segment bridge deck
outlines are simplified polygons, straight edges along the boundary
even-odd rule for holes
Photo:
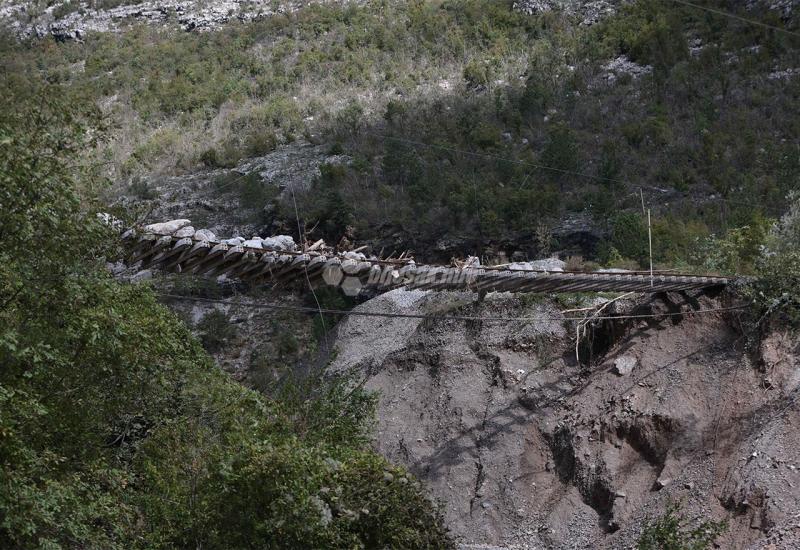
[[[345,292],[356,294],[362,288],[385,290],[396,288],[490,292],[495,291],[560,293],[590,291],[628,291],[651,292],[688,290],[724,286],[730,281],[723,277],[663,274],[650,275],[641,273],[577,272],[502,269],[486,267],[457,267],[418,265],[412,260],[380,260],[352,252],[296,251],[245,247],[218,242],[129,230],[122,236],[130,250],[129,265],[141,262],[143,267],[153,267],[175,272],[186,272],[210,276],[221,275],[257,284],[304,284],[341,286]]]

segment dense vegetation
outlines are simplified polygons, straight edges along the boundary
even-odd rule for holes
[[[512,12],[508,1],[383,2],[364,5],[320,6],[199,35],[143,25],[117,35],[89,35],[83,43],[5,42],[0,55],[0,87],[6,106],[0,113],[0,403],[0,545],[5,548],[249,547],[254,539],[266,546],[339,547],[448,547],[440,516],[411,477],[364,448],[375,400],[344,381],[310,381],[271,392],[275,359],[296,357],[298,344],[287,332],[275,341],[279,353],[254,353],[250,367],[265,374],[253,382],[269,396],[237,386],[215,368],[198,342],[146,287],[118,285],[103,269],[102,259],[114,254],[108,227],[96,219],[98,182],[109,176],[141,199],[158,200],[147,183],[165,174],[234,166],[240,160],[298,140],[324,143],[353,159],[349,165],[325,166],[307,194],[298,197],[302,219],[333,243],[352,226],[359,240],[399,232],[411,245],[455,238],[464,253],[497,243],[529,241],[539,254],[555,248],[553,225],[581,213],[602,235],[587,252],[607,265],[636,265],[647,257],[646,227],[639,212],[642,199],[654,208],[655,258],[661,264],[760,275],[745,291],[761,309],[800,323],[800,201],[795,194],[800,173],[798,78],[768,75],[797,65],[798,43],[790,36],[664,2],[634,2],[598,26],[581,27],[568,15],[554,13],[531,17]],[[236,337],[221,314],[213,314],[199,325],[208,352]],[[638,78],[621,73],[610,82],[605,63],[621,54],[650,70]],[[252,176],[241,185],[244,201],[259,206],[277,196]],[[669,514],[644,533],[652,545],[675,533],[681,522]],[[784,25],[766,13],[750,12],[773,25]]]
[[[4,69],[19,75],[42,75],[80,101],[98,103],[116,124],[115,139],[96,151],[119,180],[137,181],[205,166],[231,166],[242,157],[267,153],[279,144],[299,140],[323,141],[354,158],[349,167],[331,167],[300,202],[301,213],[309,225],[321,220],[316,233],[336,242],[349,225],[360,240],[399,231],[407,243],[423,249],[442,238],[456,238],[460,248],[476,251],[492,243],[525,242],[528,250],[543,253],[564,244],[553,241],[553,228],[566,217],[584,215],[582,223],[601,236],[583,251],[606,264],[641,264],[647,255],[646,232],[639,212],[641,196],[654,211],[654,252],[657,264],[704,264],[701,245],[708,237],[744,227],[761,234],[786,207],[785,198],[800,176],[797,120],[798,78],[769,75],[797,65],[798,43],[793,36],[668,2],[635,2],[598,25],[585,27],[561,12],[530,17],[511,11],[509,2],[454,0],[438,3],[384,1],[358,5],[316,6],[249,24],[231,23],[218,32],[195,34],[154,27],[135,27],[122,35],[94,34],[81,43],[36,42],[3,58]],[[651,70],[639,77],[613,73],[603,65],[621,55]],[[747,16],[784,27],[772,12],[747,11]]]
[[[84,131],[85,112],[78,114],[57,88],[29,89],[22,97],[2,79],[0,89],[9,107],[0,112],[0,360],[0,542],[2,548],[252,548],[256,540],[259,547],[328,548],[409,548],[450,546],[440,517],[413,478],[365,448],[375,399],[344,381],[307,383],[270,400],[233,382],[216,367],[180,321],[144,286],[118,284],[104,269],[103,258],[114,254],[111,229],[93,214],[97,206],[85,181],[92,170],[76,160],[98,133]]]

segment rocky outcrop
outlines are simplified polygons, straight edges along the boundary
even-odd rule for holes
[[[277,200],[290,203],[292,192],[299,193],[308,189],[320,174],[320,166],[324,164],[348,163],[349,157],[328,154],[328,146],[297,142],[281,146],[267,155],[243,160],[234,169],[211,169],[184,175],[161,177],[154,176],[147,179],[144,192],[141,185],[119,186],[115,191],[119,203],[134,210],[147,211],[146,221],[159,221],[178,217],[187,218],[217,235],[250,237],[255,234],[296,232],[296,224],[288,224],[279,216]],[[254,208],[242,191],[246,186],[260,196],[271,196],[276,199]]]
[[[646,518],[660,515],[669,499],[683,501],[688,518],[726,518],[730,527],[720,541],[725,548],[762,548],[765,540],[790,540],[794,511],[800,509],[800,464],[791,449],[799,443],[800,414],[792,398],[799,389],[797,341],[773,341],[761,365],[743,350],[741,336],[721,314],[606,322],[588,333],[595,361],[575,357],[574,326],[559,319],[559,304],[546,299],[524,300],[501,294],[490,294],[482,303],[465,294],[413,292],[397,290],[360,305],[360,311],[463,314],[476,320],[349,318],[339,327],[333,371],[356,370],[380,396],[375,444],[382,454],[411,468],[443,502],[448,524],[463,545],[496,545],[511,548],[619,548],[633,545]],[[674,295],[649,301],[636,300],[607,307],[611,313],[681,311],[720,305],[707,298]],[[613,371],[619,363],[635,365],[624,377]],[[517,317],[517,321],[481,321],[480,317]]]
[[[569,15],[578,16],[582,25],[592,25],[606,17],[615,13],[620,5],[625,3],[625,0],[592,0],[588,1],[578,0],[514,0],[513,9],[527,15],[534,15],[554,11],[561,11]],[[749,11],[766,10],[778,13],[783,20],[790,20],[797,5],[797,0],[747,0],[744,8]]]
[[[749,10],[753,10],[766,9],[778,13],[783,20],[790,20],[798,3],[797,0],[747,0],[746,7]]]
[[[648,74],[652,73],[652,67],[648,65],[640,65],[630,60],[625,56],[620,56],[603,65],[604,72],[599,77],[611,84],[615,83],[620,77],[625,76],[636,79]]]
[[[111,2],[108,8],[93,8],[99,3],[82,2],[75,0],[63,0],[52,4],[40,12],[35,11],[35,5],[29,2],[13,1],[5,4],[0,11],[0,20],[25,38],[51,36],[59,40],[79,40],[89,32],[113,32],[135,23],[173,25],[187,31],[215,30],[231,20],[248,21],[268,17],[276,14],[293,12],[311,3],[342,2],[348,0],[282,0],[278,2],[252,2],[244,0],[214,0],[210,2],[195,0],[156,0]]]
[[[582,1],[574,0],[515,0],[513,4],[513,9],[527,15],[534,15],[548,12],[556,10],[580,17],[581,24],[586,25],[591,25],[596,23],[608,16],[613,15],[616,11],[616,7],[619,2],[613,0],[609,1],[605,0]]]

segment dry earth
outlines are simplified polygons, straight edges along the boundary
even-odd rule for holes
[[[593,331],[592,366],[579,364],[575,357],[574,326],[560,320],[508,321],[350,317],[339,328],[333,370],[356,369],[381,396],[375,438],[376,449],[392,460],[406,465],[429,485],[432,494],[443,502],[448,524],[464,548],[626,548],[634,545],[646,517],[660,515],[670,499],[682,501],[687,517],[727,519],[729,528],[719,542],[723,548],[798,548],[800,539],[800,458],[798,452],[800,416],[795,403],[800,376],[797,339],[776,330],[757,349],[748,354],[734,312],[604,322]],[[471,316],[559,318],[562,307],[550,299],[526,300],[498,293],[477,304],[471,295],[397,291],[370,300],[358,308],[367,311],[457,314]],[[725,300],[674,295],[620,302],[608,309],[617,313],[664,313],[719,307]]]

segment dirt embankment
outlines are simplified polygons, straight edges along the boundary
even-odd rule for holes
[[[669,499],[682,501],[688,517],[727,519],[729,528],[719,542],[726,548],[800,548],[800,413],[795,399],[800,381],[798,339],[776,329],[750,354],[732,312],[608,321],[594,330],[592,341],[581,346],[581,362],[575,358],[574,324],[557,320],[563,307],[548,299],[523,301],[510,295],[492,295],[478,304],[471,295],[397,291],[383,295],[358,307],[363,310],[423,313],[447,313],[479,317],[535,317],[537,321],[503,321],[351,317],[339,327],[334,370],[355,369],[367,378],[367,387],[381,392],[375,445],[385,456],[408,467],[428,483],[434,496],[442,501],[450,528],[463,545],[495,545],[510,548],[621,548],[633,546],[646,517],[660,515]],[[720,300],[673,295],[616,304],[609,309],[618,313],[667,313],[720,307]]]

